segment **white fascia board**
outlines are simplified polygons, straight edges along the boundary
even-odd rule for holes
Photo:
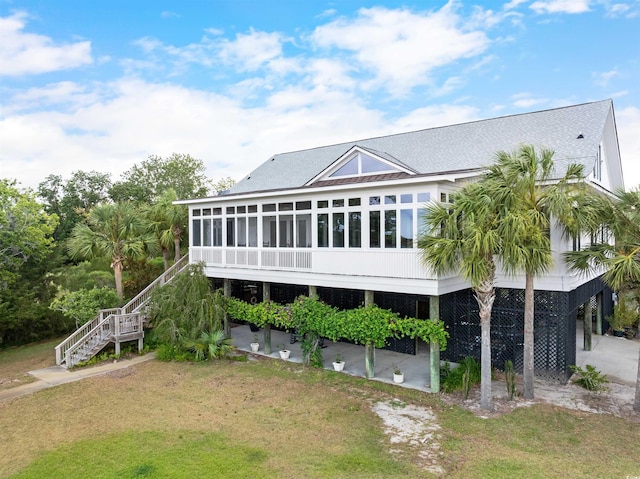
[[[207,203],[232,202],[239,200],[245,201],[251,199],[262,200],[269,198],[292,196],[307,196],[318,193],[324,193],[328,191],[339,191],[365,189],[369,189],[374,187],[383,188],[423,183],[446,182],[454,183],[459,180],[478,176],[483,169],[475,169],[461,172],[452,172],[414,177],[401,179],[372,182],[342,184],[315,188],[311,187],[269,191],[244,193],[235,195],[224,195],[204,198],[181,200],[174,201],[173,204],[182,204],[191,205]]]

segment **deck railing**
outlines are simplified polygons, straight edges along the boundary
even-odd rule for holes
[[[111,335],[119,335],[115,331],[116,325],[124,325],[120,320],[115,321],[116,318],[129,318],[133,315],[141,312],[148,303],[152,292],[155,288],[171,281],[190,262],[188,253],[181,258],[138,294],[123,307],[100,310],[95,318],[79,328],[63,341],[55,347],[56,357],[56,364],[71,367],[69,357],[84,345],[99,338],[106,343]],[[145,318],[140,315],[140,329]],[[111,321],[106,327],[105,324],[107,320]]]

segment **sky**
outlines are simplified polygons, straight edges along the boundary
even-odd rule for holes
[[[508,2],[426,1],[206,0],[0,0],[0,178],[15,179],[22,188],[35,188],[51,173],[67,179],[77,170],[110,173],[112,181],[152,155],[188,154],[203,161],[212,180],[230,177],[239,180],[274,154],[336,143],[606,99],[613,99],[626,189],[640,185],[640,0],[512,0]]]

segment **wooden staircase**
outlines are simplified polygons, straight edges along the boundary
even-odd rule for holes
[[[114,342],[116,355],[120,353],[120,343],[137,339],[139,351],[143,349],[144,325],[146,318],[146,309],[152,292],[156,287],[161,286],[169,282],[188,265],[188,253],[179,260],[124,306],[119,308],[100,310],[96,318],[79,328],[55,348],[56,354],[56,364],[69,368],[94,356],[108,344]]]

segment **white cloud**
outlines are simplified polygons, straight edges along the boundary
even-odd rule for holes
[[[515,106],[519,108],[529,109],[533,107],[548,103],[549,100],[545,98],[537,98],[533,97],[531,93],[524,92],[517,94],[511,96]]]
[[[625,186],[627,190],[640,187],[640,134],[640,108],[636,107],[627,107],[616,111],[616,126],[618,134],[620,151],[621,155]]]
[[[590,0],[552,0],[548,1],[536,1],[531,4],[530,8],[539,14],[547,13],[549,14],[558,13],[575,14],[584,13],[590,11]]]
[[[220,57],[225,63],[232,64],[240,71],[255,71],[264,64],[281,56],[282,52],[282,39],[279,33],[270,33],[251,30],[249,34],[238,34],[235,41],[231,42],[224,42],[220,52]]]
[[[439,10],[422,13],[415,13],[406,9],[392,10],[377,7],[359,10],[358,17],[354,19],[341,18],[316,28],[311,37],[312,41],[320,47],[329,49],[334,48],[351,53],[356,63],[375,75],[370,87],[384,86],[393,94],[402,95],[416,85],[428,83],[430,74],[436,69],[462,59],[470,58],[481,54],[488,48],[490,41],[482,30],[467,30],[452,4],[447,4]]]
[[[27,15],[23,13],[16,13],[10,17],[0,17],[0,75],[9,76],[17,76],[43,73],[74,68],[92,63],[91,50],[91,43],[87,41],[64,44],[65,43],[55,44],[53,40],[46,36],[24,32]]]
[[[605,72],[593,72],[592,75],[595,84],[602,87],[608,87],[609,81],[613,78],[619,76],[619,72],[616,69]]]

